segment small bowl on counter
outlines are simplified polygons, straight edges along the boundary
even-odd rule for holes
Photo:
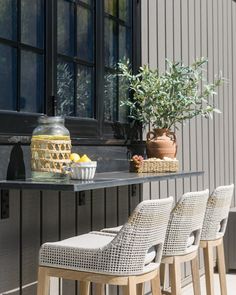
[[[90,180],[94,178],[96,170],[97,165],[97,161],[93,161],[89,162],[80,162],[72,163],[70,166],[69,172],[71,179],[82,180]]]

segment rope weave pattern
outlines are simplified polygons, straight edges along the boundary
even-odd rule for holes
[[[191,252],[191,246],[189,247],[188,242],[189,238],[193,233],[195,237],[192,249],[196,250],[200,240],[200,233],[202,226],[205,212],[207,200],[209,195],[209,190],[197,192],[190,192],[183,195],[174,208],[171,213],[170,218],[167,229],[163,252],[163,256],[170,256],[183,255]]]
[[[226,228],[231,201],[234,188],[234,184],[226,186],[221,186],[215,189],[209,198],[207,204],[201,237],[201,240],[214,240],[224,236]]]
[[[145,258],[149,248],[158,245],[157,254],[155,262],[157,267],[161,260],[163,243],[165,238],[166,230],[173,201],[173,197],[167,199],[142,201],[136,208],[126,224],[125,224],[117,235],[113,235],[114,239],[104,247],[90,249],[75,247],[63,247],[56,244],[58,243],[47,243],[41,246],[39,262],[42,265],[62,268],[116,275],[136,275],[144,272]],[[106,233],[99,232],[101,235]]]
[[[132,172],[143,173],[158,172],[156,173],[165,172],[175,172],[179,170],[179,161],[177,160],[162,160],[154,158],[150,158],[146,160],[143,160],[141,165],[139,166],[141,167],[136,167],[133,160],[130,161],[130,171]]]
[[[64,165],[70,163],[71,145],[71,140],[49,140],[45,139],[45,140],[40,139],[40,140],[32,138],[31,145],[31,167],[33,171],[44,172],[50,172],[61,173]]]

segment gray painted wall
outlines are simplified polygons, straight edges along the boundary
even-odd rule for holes
[[[142,0],[142,64],[148,64],[153,68],[159,67],[160,71],[165,71],[165,58],[177,61],[182,61],[187,65],[198,57],[207,57],[209,61],[207,71],[208,80],[212,81],[215,75],[221,71],[223,76],[229,80],[219,91],[219,95],[215,97],[215,105],[222,111],[222,115],[215,115],[212,121],[200,118],[193,119],[180,127],[177,131],[178,143],[178,157],[183,170],[205,170],[204,177],[158,183],[144,184],[143,191],[145,198],[157,198],[172,195],[178,198],[183,192],[199,190],[209,188],[211,192],[217,186],[226,184],[235,183],[236,171],[236,132],[234,115],[236,110],[235,96],[236,92],[236,55],[236,2],[230,0]],[[187,263],[183,268],[182,277],[187,278],[190,273],[190,267]],[[232,206],[235,206],[236,199],[234,195]],[[201,267],[202,265],[202,254],[201,256]]]
[[[213,120],[199,118],[193,119],[185,124],[177,131],[178,141],[178,157],[183,169],[196,169],[205,171],[204,177],[192,182],[186,181],[183,186],[191,189],[207,187],[211,190],[218,185],[235,182],[236,157],[235,153],[236,149],[235,122],[234,115],[236,108],[236,103],[234,99],[236,92],[236,55],[236,2],[231,0],[142,0],[142,64],[148,64],[153,68],[158,67],[162,72],[165,68],[165,58],[178,61],[183,61],[186,65],[198,57],[207,57],[209,61],[207,71],[209,81],[213,80],[214,76],[220,72],[228,81],[219,90],[219,94],[215,98],[215,104],[223,113],[219,115],[215,114]]]

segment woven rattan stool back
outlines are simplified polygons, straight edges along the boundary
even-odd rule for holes
[[[150,200],[141,202],[136,208],[130,217],[127,223],[122,228],[110,245],[104,251],[104,255],[107,257],[103,264],[109,263],[109,272],[114,273],[121,273],[125,274],[138,273],[142,273],[144,268],[145,258],[148,250],[153,246],[157,247],[156,263],[160,263],[161,259],[163,246],[168,222],[173,201],[173,198],[169,198],[160,200]]]
[[[226,186],[221,186],[215,189],[209,198],[207,204],[206,210],[201,237],[201,240],[214,240],[223,237],[225,232],[227,223],[230,206],[234,188],[234,184]]]
[[[39,260],[41,266],[47,266],[68,268],[76,270],[80,270],[115,275],[132,275],[141,274],[147,270],[150,265],[145,265],[145,261],[148,250],[154,246],[156,247],[156,258],[151,267],[157,268],[160,262],[167,226],[173,201],[173,197],[160,200],[150,200],[141,202],[133,212],[128,221],[121,229],[117,235],[113,235],[113,239],[109,243],[104,246],[92,249],[85,246],[82,248],[76,246],[76,241],[73,246],[67,247],[53,243],[46,243],[41,247]],[[96,246],[96,240],[94,242]]]
[[[174,208],[171,213],[170,218],[167,229],[166,237],[163,252],[163,256],[170,256],[183,255],[191,252],[191,247],[192,246],[197,246],[199,245],[201,231],[204,217],[205,213],[207,200],[209,196],[209,192],[207,189],[203,191],[195,192],[190,192],[183,195],[178,202]],[[193,239],[193,242],[191,246],[190,246],[188,245],[189,239],[192,235]]]

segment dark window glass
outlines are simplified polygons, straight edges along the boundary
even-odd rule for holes
[[[39,113],[43,112],[44,90],[44,69],[43,56],[35,53],[26,51],[21,51],[21,83],[20,106],[20,110],[26,112],[30,112]]]
[[[0,0],[0,37],[12,40],[16,40],[17,24],[17,0]]]
[[[44,1],[42,0],[21,0],[21,42],[38,48],[43,48],[44,46]]]
[[[117,61],[117,43],[118,45],[117,38],[117,26],[116,22],[110,19],[106,18],[105,19],[105,25],[104,23],[105,29],[105,46],[104,44],[105,50],[105,65],[109,67],[116,67]]]
[[[0,0],[0,110],[8,110],[22,112],[41,113],[45,112],[49,115],[64,115],[72,117],[96,119],[87,121],[88,126],[92,126],[89,135],[99,136],[104,131],[110,134],[109,127],[106,121],[104,130],[102,126],[104,120],[110,122],[125,122],[127,118],[127,110],[119,107],[121,102],[128,94],[128,84],[119,76],[117,64],[129,59],[132,64],[132,3],[136,1],[126,0],[69,0]],[[55,3],[57,11],[51,10]],[[72,135],[74,124],[78,120],[73,120]],[[44,33],[47,32],[47,39]],[[53,47],[56,41],[57,46]],[[53,49],[57,48],[57,52]]]
[[[94,1],[95,0],[80,0],[80,1],[89,5],[92,5]]]
[[[88,61],[93,61],[94,46],[94,42],[93,21],[93,16],[91,10],[89,10],[80,6],[78,6],[77,11],[77,43],[78,45],[77,50],[79,59],[82,59]]]
[[[124,62],[131,59],[131,51],[132,39],[131,30],[128,28],[124,26],[120,25],[119,28],[119,61],[122,62],[122,61]]]
[[[112,1],[104,0],[104,6],[105,12],[110,14],[109,16],[105,13],[104,24],[104,50],[106,71],[105,76],[104,93],[105,97],[104,114],[104,120],[113,121],[127,122],[127,109],[124,107],[120,107],[121,102],[128,94],[128,85],[126,81],[122,81],[122,79],[115,78],[118,73],[117,66],[118,62],[125,62],[129,59],[132,63],[132,33],[130,25],[132,13],[132,5],[131,1],[127,0]],[[115,10],[118,6],[119,11]]]
[[[0,109],[5,110],[16,110],[16,95],[17,83],[16,76],[17,71],[16,66],[16,49],[13,48],[8,46],[2,45],[0,45],[0,100]]]
[[[74,4],[68,1],[62,0],[58,0],[58,11],[57,16],[58,14],[57,27],[58,51],[58,52],[65,55],[74,56],[75,43],[74,28],[75,24],[74,15]]]
[[[116,16],[117,14],[117,0],[105,0],[104,2],[104,6],[105,12],[111,15]]]
[[[60,116],[61,115],[73,116],[74,114],[74,67],[73,63],[69,63],[61,62],[57,64],[57,98],[56,111],[56,115]]]
[[[58,40],[63,40],[61,48],[58,49],[58,56],[61,62],[58,69],[57,80],[57,114],[70,116],[74,116],[86,118],[95,118],[94,107],[95,102],[94,99],[95,88],[94,77],[95,73],[94,54],[94,9],[92,1],[81,1],[89,5],[84,5],[79,1],[68,6],[69,2],[60,0],[61,5],[58,5],[58,15],[63,16],[58,18],[58,26],[68,29],[58,30]],[[69,8],[71,19],[72,15],[76,17],[69,25],[68,14],[68,8]],[[69,44],[68,40],[74,40],[68,48],[62,51],[62,47]],[[75,49],[75,55],[71,56],[72,49]],[[67,65],[66,69],[62,70],[61,65]],[[65,7],[67,7],[67,17],[65,17]]]
[[[56,115],[62,115],[73,116],[74,114],[74,68],[73,63],[69,63],[61,62],[57,64],[57,96],[56,111]]]
[[[119,109],[118,120],[121,122],[127,122],[128,111],[126,107],[120,107],[122,101],[129,96],[129,85],[128,81],[123,78],[124,77],[119,77],[118,81],[119,85],[118,87],[119,93],[119,99],[118,103]]]
[[[112,72],[107,72],[105,73],[104,82],[104,116],[105,120],[110,121],[117,121],[117,74],[111,73]]]
[[[39,113],[43,112],[45,96],[44,87],[44,41],[45,11],[44,0],[0,0],[0,37],[5,38],[9,45],[7,46],[0,44],[0,64],[1,70],[0,81],[1,85],[0,100],[0,109],[28,112]],[[24,44],[24,51],[22,48],[21,42]],[[21,35],[16,35],[18,31]],[[18,5],[21,5],[18,11]],[[19,26],[17,29],[17,23]]]
[[[132,10],[131,0],[119,0],[119,18],[124,21],[128,23],[130,23],[131,20]]]
[[[93,92],[94,86],[94,73],[93,68],[91,68],[84,66],[79,65],[78,67],[77,78],[77,116],[82,117],[86,117],[90,118],[94,117],[94,90]]]

